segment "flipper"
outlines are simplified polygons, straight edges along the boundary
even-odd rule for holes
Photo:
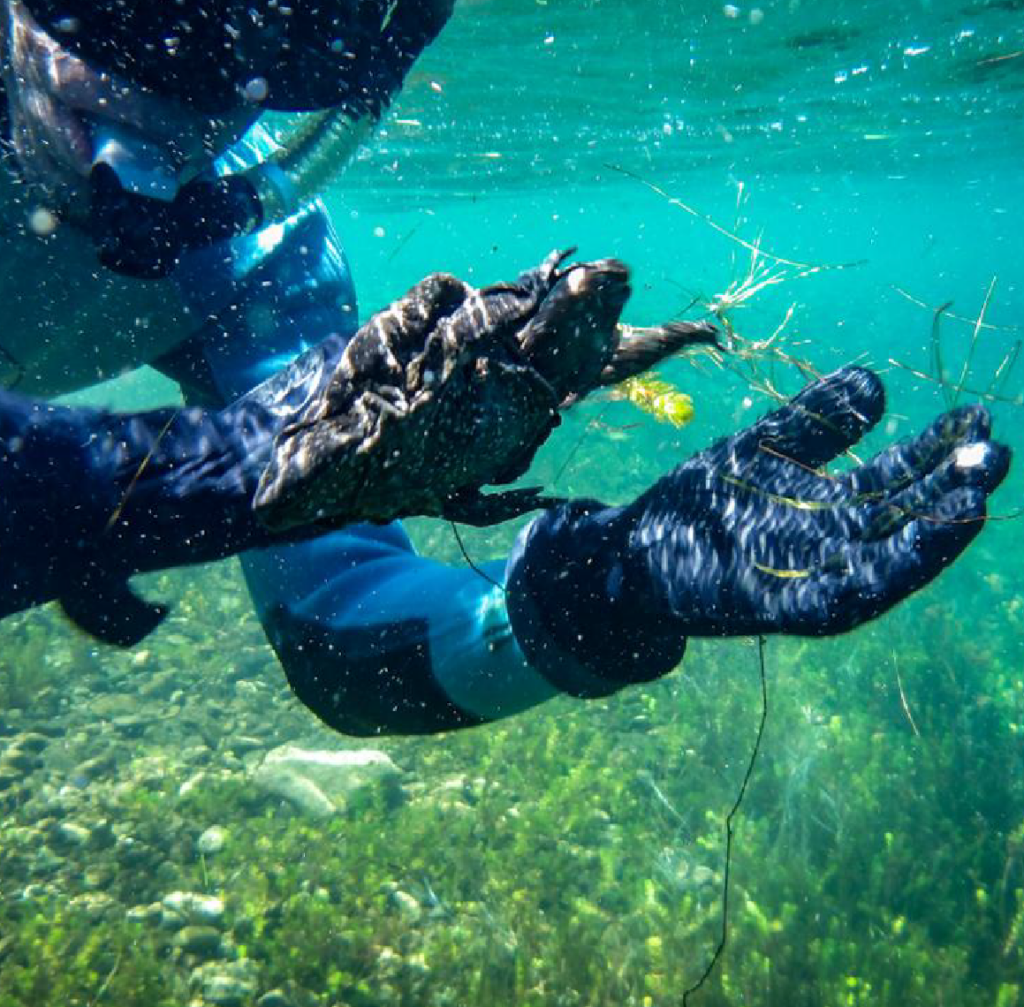
[[[718,330],[708,322],[702,321],[696,322],[682,321],[649,328],[628,327],[616,350],[612,359],[601,372],[600,385],[613,385],[647,370],[656,365],[662,360],[689,346],[704,344],[719,347]]]
[[[66,616],[81,629],[105,643],[121,647],[130,647],[140,642],[160,624],[169,611],[167,606],[145,601],[129,587],[127,580],[91,578],[74,593],[60,598],[59,602]]]
[[[530,487],[494,493],[485,494],[475,490],[463,492],[448,498],[444,503],[443,517],[448,520],[476,527],[488,527],[521,516],[534,510],[551,508],[565,502],[563,498],[545,496],[539,487]]]

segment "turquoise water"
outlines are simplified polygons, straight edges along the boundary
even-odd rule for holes
[[[970,354],[965,387],[1000,393],[991,404],[998,435],[1017,449],[1018,463],[991,505],[995,519],[952,571],[892,614],[841,640],[768,642],[769,727],[736,828],[727,949],[693,1004],[798,1007],[1024,1005],[1024,566],[1021,562],[1024,363],[992,384],[997,369],[1024,334],[1024,5],[1018,2],[766,3],[757,8],[631,0],[463,0],[449,28],[418,65],[380,133],[325,196],[345,240],[366,314],[439,268],[481,284],[515,275],[557,247],[578,246],[582,257],[620,256],[633,267],[635,292],[624,317],[637,325],[699,315],[750,268],[750,252],[706,221],[794,262],[837,266],[766,289],[727,317],[746,340],[767,340],[793,311],[779,338],[788,351],[824,371],[856,359],[884,370],[890,409],[862,453],[911,433],[947,405]],[[438,739],[376,741],[403,771],[399,787],[370,794],[330,821],[305,820],[248,789],[252,757],[272,744],[345,745],[291,701],[231,563],[149,582],[177,605],[167,625],[133,655],[94,648],[46,611],[3,624],[1,740],[29,731],[49,739],[26,789],[0,792],[0,1005],[250,1003],[274,990],[293,1007],[389,1005],[676,1006],[707,965],[721,930],[723,823],[747,766],[760,708],[757,652],[749,641],[693,642],[683,667],[662,681],[598,703],[557,702],[510,722]],[[589,401],[568,417],[530,475],[562,491],[626,501],[676,462],[769,406],[746,372],[700,359],[667,364],[661,374],[694,397],[696,421],[678,431],[620,402]],[[143,911],[178,889],[224,899],[221,952],[201,953]],[[421,521],[412,530],[426,552],[463,563],[448,526]],[[132,407],[174,392],[147,375],[102,393]],[[464,535],[474,560],[503,555],[515,526]],[[934,310],[951,301],[940,330],[946,385],[931,368]],[[195,842],[210,825],[229,833],[223,852],[199,856]],[[759,362],[784,392],[802,384],[793,368]],[[71,819],[90,830],[81,846],[62,827]]]

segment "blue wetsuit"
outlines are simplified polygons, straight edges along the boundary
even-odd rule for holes
[[[503,591],[470,569],[449,567],[417,555],[400,525],[362,525],[302,541],[249,552],[242,557],[243,569],[260,618],[297,694],[333,727],[350,734],[430,732],[479,723],[520,711],[556,694],[558,689],[527,663],[511,632]],[[221,245],[187,255],[172,278],[194,317],[212,317],[191,340],[156,363],[181,383],[189,399],[226,404],[249,391],[310,347],[331,336],[352,336],[358,326],[355,290],[341,245],[321,205],[316,205],[287,222],[234,241],[230,257]],[[258,126],[224,160],[224,167],[244,168],[257,154],[264,135]],[[500,583],[504,576],[504,563],[489,564],[489,574]]]

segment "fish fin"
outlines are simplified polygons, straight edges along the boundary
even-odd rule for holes
[[[126,580],[91,579],[73,594],[60,598],[59,602],[66,616],[81,629],[104,643],[127,648],[135,645],[157,628],[169,611],[167,606],[145,601],[130,588]]]

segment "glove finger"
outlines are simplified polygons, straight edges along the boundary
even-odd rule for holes
[[[988,411],[980,405],[968,405],[942,415],[916,437],[906,442],[895,444],[844,477],[843,480],[855,494],[888,492],[915,481],[934,469],[961,446],[985,442],[990,437],[991,421]]]
[[[698,456],[695,461],[740,472],[756,461],[760,480],[762,467],[768,472],[790,469],[794,462],[797,467],[817,468],[846,451],[877,423],[884,411],[884,389],[877,375],[861,367],[845,367],[808,386],[783,407],[765,416],[745,430],[720,442]]]
[[[851,545],[824,561],[820,572],[795,581],[783,591],[773,630],[802,635],[824,635],[844,632],[880,615],[932,580],[958,557],[984,527],[986,493],[977,487],[959,487],[936,501],[930,514],[910,520],[891,535],[876,541]]]
[[[813,528],[817,536],[879,537],[870,530],[874,524],[901,526],[918,513],[927,512],[938,498],[960,486],[973,486],[989,494],[1005,479],[1012,454],[1004,445],[986,440],[991,425],[986,410],[971,406],[940,418],[913,442],[895,446],[858,470],[852,477],[826,477],[794,465],[776,464],[768,473],[759,465],[757,485],[743,484],[749,493],[766,498],[765,508],[775,511],[772,526],[795,533]],[[740,487],[740,480],[733,478],[733,485]]]
[[[987,496],[997,488],[1008,472],[1012,452],[998,442],[980,442],[960,446],[934,470],[897,493],[881,501],[815,504],[807,492],[798,500],[773,496],[771,510],[763,513],[769,518],[772,561],[782,566],[798,566],[811,545],[815,554],[825,555],[836,541],[876,542],[889,537],[914,520],[942,520],[938,516],[948,495],[961,488],[974,488]],[[804,562],[804,566],[813,565],[814,559]]]
[[[859,534],[866,540],[874,540],[889,535],[915,518],[930,519],[938,506],[942,506],[946,496],[959,488],[974,488],[987,496],[1002,482],[1008,472],[1011,456],[1010,449],[1001,444],[992,442],[979,442],[960,446],[931,472],[878,504],[852,511],[861,529]]]

